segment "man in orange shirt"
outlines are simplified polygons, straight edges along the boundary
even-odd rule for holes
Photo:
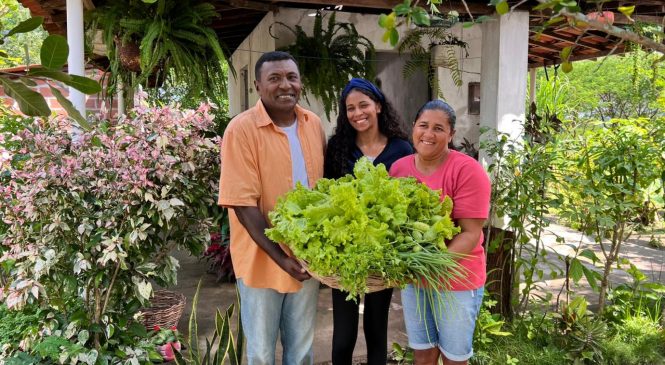
[[[222,144],[219,204],[230,208],[231,254],[241,299],[242,326],[247,338],[247,356],[249,364],[274,364],[277,338],[280,333],[283,350],[283,364],[309,364],[313,363],[312,348],[319,283],[311,277],[291,255],[291,251],[284,245],[273,242],[265,236],[264,230],[269,227],[268,212],[273,209],[278,197],[295,187],[297,182],[312,187],[323,174],[323,160],[325,140],[319,117],[297,105],[301,90],[300,74],[295,59],[286,52],[270,52],[261,56],[255,66],[255,86],[260,98],[255,106],[235,117],[225,131]]]

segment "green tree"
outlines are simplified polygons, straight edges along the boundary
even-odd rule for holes
[[[581,117],[600,120],[607,120],[615,118],[651,118],[664,115],[664,110],[657,100],[665,95],[665,64],[656,62],[660,56],[640,50],[636,50],[623,56],[611,56],[595,61],[584,61],[576,62],[574,70],[567,74],[557,74],[551,67],[546,71],[542,68],[538,73],[538,89],[547,88],[547,82],[562,84],[568,96],[566,103],[576,105],[574,110],[567,108],[564,117],[571,118]],[[546,72],[549,77],[549,81],[545,78]]]
[[[2,51],[7,52],[7,58],[0,58],[0,68],[8,68],[27,64],[38,63],[40,58],[40,48],[43,41],[48,35],[46,31],[41,27],[31,32],[18,34],[14,37],[9,38],[1,45]],[[19,4],[18,0],[0,0],[0,18],[2,18],[2,22],[0,22],[0,33],[13,28],[21,22],[30,18],[30,11]]]
[[[586,234],[592,235],[601,252],[601,260],[590,252],[588,257],[595,263],[600,261],[599,307],[598,313],[602,313],[605,306],[610,282],[609,276],[614,266],[622,263],[621,247],[631,234],[643,209],[646,191],[650,185],[662,178],[665,167],[662,154],[665,137],[662,118],[652,119],[615,119],[605,122],[593,122],[562,132],[558,136],[561,140],[555,169],[560,173],[562,178],[552,181],[564,195],[558,215],[572,222],[581,222],[580,229]],[[584,275],[589,281],[590,275],[580,263],[572,265],[569,270],[571,278],[577,283]],[[588,283],[595,288],[594,278]]]

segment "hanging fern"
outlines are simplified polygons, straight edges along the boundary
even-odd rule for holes
[[[432,51],[432,47],[436,45],[445,45],[444,57],[442,61],[442,67],[450,70],[454,82],[458,87],[462,85],[462,72],[457,57],[457,47],[462,48],[468,57],[468,44],[450,33],[447,28],[439,27],[424,27],[413,30],[403,37],[398,47],[399,54],[409,53],[411,57],[405,64],[402,71],[403,77],[406,79],[418,72],[427,72],[429,84],[432,90],[435,90],[437,97],[443,98],[443,93],[437,81],[436,73],[431,71]],[[423,46],[423,37],[427,40],[428,48]]]
[[[343,89],[350,78],[357,77],[372,79],[375,73],[372,61],[376,52],[371,41],[358,33],[354,25],[350,23],[336,23],[335,18],[335,12],[331,13],[326,27],[323,23],[323,15],[317,12],[311,37],[298,25],[293,28],[281,22],[276,22],[273,26],[277,24],[285,27],[295,35],[296,39],[294,43],[279,49],[290,53],[298,62],[306,98],[308,93],[316,97],[322,101],[326,115],[329,120],[331,111],[337,111],[337,102]],[[269,32],[273,38],[277,38],[272,32],[272,25]]]
[[[225,52],[211,24],[218,15],[213,4],[202,0],[156,0],[155,4],[134,0],[111,0],[100,3],[95,10],[87,14],[88,26],[92,31],[101,30],[110,62],[108,79],[110,91],[115,92],[117,84],[121,82],[133,89],[139,84],[146,86],[155,80],[158,84],[167,80],[173,83],[186,85],[189,97],[211,96],[215,99],[226,95],[226,79],[218,76],[224,74],[224,65],[227,61]],[[124,69],[120,64],[120,45],[131,43],[139,45],[139,55],[140,71]],[[220,92],[224,95],[215,95]]]

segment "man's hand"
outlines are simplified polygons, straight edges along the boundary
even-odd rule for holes
[[[262,249],[287,273],[297,280],[301,281],[309,279],[311,277],[301,265],[293,258],[288,256],[279,245],[269,239],[264,232],[268,225],[264,217],[258,207],[242,207],[238,206],[233,208],[241,224],[245,227],[256,244]]]
[[[292,257],[286,256],[284,258],[277,262],[280,267],[290,275],[297,280],[302,281],[312,278],[303,267],[299,264],[297,260]]]

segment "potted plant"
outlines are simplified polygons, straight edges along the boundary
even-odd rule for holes
[[[168,79],[175,83],[187,85],[190,95],[215,92],[220,84],[225,86],[223,63],[227,63],[223,48],[211,24],[218,15],[212,3],[196,0],[107,0],[98,5],[96,9],[87,15],[89,28],[102,31],[103,37],[110,63],[110,86],[114,86],[120,81],[132,88],[139,84],[147,87],[150,79],[155,79],[157,85]]]
[[[150,341],[155,347],[162,357],[164,361],[173,361],[175,358],[175,353],[181,351],[181,336],[176,327],[172,326],[168,328],[162,328],[156,325],[151,332],[150,337]]]
[[[222,212],[221,225],[221,231],[211,233],[210,238],[210,244],[204,253],[204,257],[208,262],[208,268],[207,272],[215,275],[217,282],[235,282],[235,278],[230,249],[230,241],[228,217],[228,211],[224,210]]]

